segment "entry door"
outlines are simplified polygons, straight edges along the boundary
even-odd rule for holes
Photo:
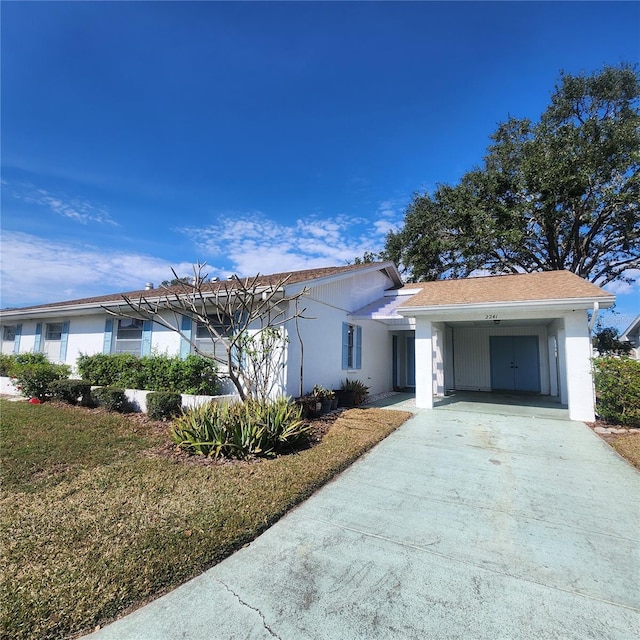
[[[491,378],[492,389],[496,390],[540,392],[538,336],[490,336]]]

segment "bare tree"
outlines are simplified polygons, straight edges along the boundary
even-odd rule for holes
[[[197,263],[193,268],[193,279],[189,281],[174,274],[177,284],[162,291],[154,290],[136,299],[123,295],[123,304],[114,309],[103,307],[109,314],[117,317],[150,321],[177,333],[190,344],[193,351],[216,362],[235,387],[241,400],[268,398],[279,382],[285,365],[287,338],[283,325],[304,318],[305,308],[300,309],[299,300],[307,292],[307,288],[288,296],[285,287],[291,276],[274,279],[263,278],[259,275],[249,278],[234,276],[224,281],[211,281],[205,272],[206,264]],[[197,337],[196,327],[209,338],[206,349]],[[296,329],[297,338],[303,343]]]

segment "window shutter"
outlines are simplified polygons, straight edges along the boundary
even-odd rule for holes
[[[37,323],[36,326],[34,342],[34,346],[33,348],[34,352],[41,352],[42,336],[42,323]]]
[[[16,325],[14,341],[13,353],[18,355],[20,348],[20,342],[21,336],[22,324],[17,324],[19,325]]]
[[[234,323],[236,330],[240,331],[246,329],[245,325],[247,321],[248,317],[248,313],[245,309],[245,311],[238,311],[234,312]]]
[[[348,342],[349,326],[347,323],[343,323],[342,326],[342,369],[348,369],[348,353],[349,347]]]
[[[187,316],[182,316],[181,323],[181,333],[182,333],[180,341],[180,356],[183,360],[189,355],[191,351],[192,327],[192,319]]]
[[[151,354],[152,323],[153,324],[151,320],[145,320],[143,323],[142,337],[141,344],[141,356],[146,356]]]
[[[66,360],[68,339],[69,329],[69,322],[67,321],[63,323],[61,335],[59,360],[63,362]]]
[[[355,369],[362,369],[362,329],[360,326],[356,326],[355,349]]]
[[[107,355],[111,353],[112,340],[113,330],[113,319],[106,319],[103,340],[103,354]]]

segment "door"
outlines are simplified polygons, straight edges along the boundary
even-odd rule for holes
[[[491,383],[493,390],[540,392],[540,386],[538,336],[490,336],[490,349]]]

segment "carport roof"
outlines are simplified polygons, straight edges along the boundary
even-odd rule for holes
[[[420,290],[400,305],[399,309],[407,308],[448,307],[459,305],[480,305],[488,303],[523,303],[559,301],[598,301],[601,306],[611,306],[615,301],[615,296],[569,271],[547,271],[543,272],[463,278],[419,283]]]

